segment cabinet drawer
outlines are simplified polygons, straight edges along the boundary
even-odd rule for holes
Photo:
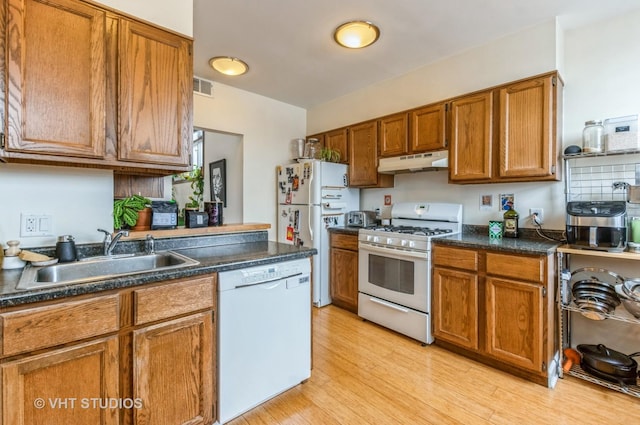
[[[136,290],[134,292],[134,324],[140,324],[168,318],[200,310],[213,308],[214,302],[214,276],[209,276],[200,278],[178,281],[174,283]]]
[[[486,269],[488,274],[535,282],[541,283],[545,283],[545,262],[544,257],[538,257],[511,255],[488,252],[486,256]]]
[[[357,235],[352,235],[332,233],[331,236],[331,247],[351,250],[358,251],[358,239]]]
[[[59,304],[30,308],[23,310],[0,314],[2,334],[2,355],[7,356],[71,342],[116,331],[119,329],[119,295],[116,294],[97,298],[63,302]]]
[[[440,246],[435,246],[433,250],[433,264],[436,265],[478,271],[478,251]]]

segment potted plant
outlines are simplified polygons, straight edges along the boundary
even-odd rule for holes
[[[185,209],[195,210],[199,210],[203,202],[204,186],[204,182],[203,167],[196,167],[191,173],[189,177],[192,193],[189,197],[190,202],[185,205]]]
[[[132,230],[146,230],[150,229],[151,215],[151,200],[145,197],[138,195],[134,195],[121,199],[115,199],[114,204],[113,216],[114,222],[114,229],[120,229],[125,225],[129,226]]]
[[[324,161],[330,162],[339,163],[340,161],[341,156],[339,151],[332,149],[328,147],[323,147],[320,152],[320,159]]]

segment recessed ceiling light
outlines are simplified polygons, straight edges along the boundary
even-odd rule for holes
[[[249,68],[247,64],[243,61],[237,58],[228,56],[218,56],[210,59],[209,62],[210,66],[215,70],[223,74],[231,76],[237,76],[245,74]]]
[[[371,22],[365,21],[351,21],[341,25],[334,31],[334,38],[337,43],[345,47],[355,49],[362,48],[371,45],[379,38],[380,32],[379,28]]]

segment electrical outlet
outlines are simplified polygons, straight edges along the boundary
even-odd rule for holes
[[[543,209],[541,208],[530,208],[529,211],[531,219],[533,223],[533,224],[542,225],[544,221]],[[534,219],[534,215],[537,215],[537,220]]]
[[[23,237],[52,236],[52,215],[48,214],[39,214],[21,213],[21,217],[20,236]]]

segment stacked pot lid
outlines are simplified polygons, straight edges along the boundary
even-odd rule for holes
[[[640,302],[640,278],[625,280],[621,287],[623,293],[628,297],[636,302]]]
[[[637,319],[640,319],[640,278],[636,278],[627,280],[622,284],[616,285],[616,291],[625,309],[633,316]]]
[[[572,292],[574,299],[574,303],[583,310],[582,315],[593,320],[602,320],[606,318],[606,314],[612,313],[621,302],[615,290],[616,285],[624,284],[625,280],[622,276],[605,269],[586,267],[574,271],[571,278],[572,288]],[[637,291],[640,297],[640,284]]]

